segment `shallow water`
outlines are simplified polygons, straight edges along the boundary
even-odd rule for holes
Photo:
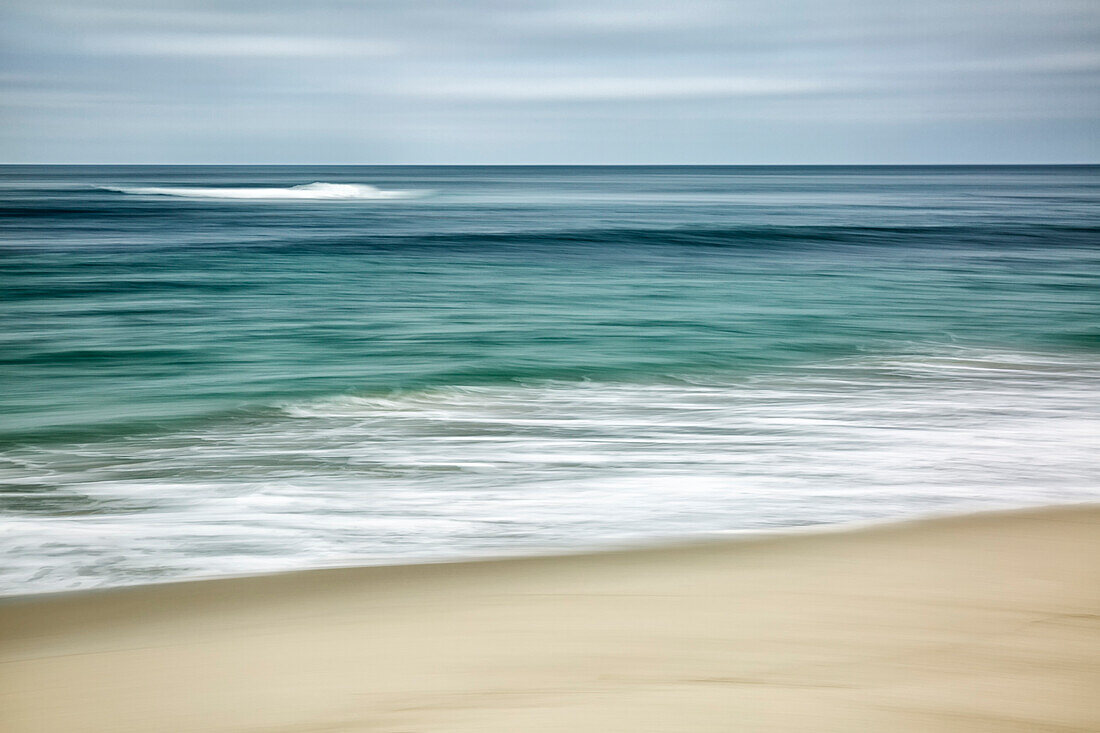
[[[698,532],[839,522],[974,508],[1100,499],[1095,455],[1100,437],[1100,176],[1098,167],[823,168],[28,167],[0,167],[0,259],[5,320],[0,357],[1,592],[11,593],[123,584],[199,575],[565,548]]]

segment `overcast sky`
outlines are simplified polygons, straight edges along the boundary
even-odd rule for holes
[[[561,163],[861,163],[1100,162],[1100,0],[761,0],[740,1],[478,0],[219,0],[0,0],[0,161],[62,163]]]

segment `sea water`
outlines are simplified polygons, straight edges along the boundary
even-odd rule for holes
[[[355,563],[384,563],[582,548],[714,532],[837,523],[955,511],[1100,499],[1100,167],[86,167],[0,166],[0,592],[11,594]]]

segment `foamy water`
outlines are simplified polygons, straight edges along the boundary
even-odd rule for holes
[[[7,519],[0,587],[8,592],[95,586],[103,576],[119,582],[330,565],[603,546],[618,541],[744,529],[843,522],[975,508],[1032,505],[1099,498],[1095,457],[1100,446],[1100,369],[1093,363],[1044,355],[959,351],[947,354],[839,361],[798,376],[644,384],[550,382],[503,386],[459,386],[368,396],[348,394],[287,404],[199,429],[51,450],[17,450],[8,454],[3,470],[10,486],[47,480],[58,488],[52,500],[83,507],[83,512]]]
[[[135,195],[212,199],[299,200],[362,200],[415,198],[426,193],[421,191],[405,190],[384,190],[371,185],[359,184],[315,182],[286,188],[263,187],[102,187],[106,190]]]

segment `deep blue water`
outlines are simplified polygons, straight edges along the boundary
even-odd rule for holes
[[[1096,499],[1100,409],[1100,167],[114,167],[0,166],[0,382],[0,548],[11,561],[0,569],[0,590],[13,593],[261,570],[597,545],[624,539],[901,516],[930,511]]]

